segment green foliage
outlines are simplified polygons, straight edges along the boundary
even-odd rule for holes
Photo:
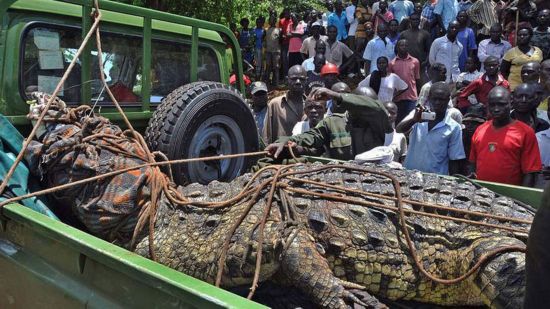
[[[177,14],[224,24],[231,22],[238,23],[240,19],[246,17],[251,20],[251,27],[253,27],[255,19],[259,16],[268,17],[269,9],[273,8],[278,15],[286,7],[290,8],[292,12],[295,12],[301,16],[307,11],[312,9],[323,10],[323,0],[274,0],[270,1],[262,0],[114,0],[121,2],[134,5],[147,7]]]

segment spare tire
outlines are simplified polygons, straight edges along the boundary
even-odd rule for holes
[[[259,141],[258,132],[252,111],[240,93],[236,90],[223,84],[215,82],[195,82],[177,88],[164,99],[151,118],[145,133],[145,139],[151,149],[162,152],[171,160],[243,153],[258,151],[259,147]],[[218,161],[196,162],[171,166],[174,180],[181,185],[193,182],[205,184],[214,180],[229,181],[247,171],[258,159],[250,156]]]

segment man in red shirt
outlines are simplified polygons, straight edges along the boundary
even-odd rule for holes
[[[462,113],[466,113],[471,104],[468,98],[472,94],[476,96],[477,101],[487,107],[487,98],[490,91],[496,86],[500,86],[506,88],[509,92],[510,87],[508,82],[500,73],[499,59],[494,56],[490,56],[484,61],[484,66],[486,73],[472,82],[460,91],[457,102],[458,106]]]
[[[415,107],[418,99],[417,88],[417,84],[420,78],[420,61],[409,54],[409,50],[408,41],[405,39],[400,39],[396,44],[397,56],[389,63],[389,71],[397,75],[408,85],[408,89],[400,95],[394,100],[398,108],[398,115],[397,119],[402,119],[412,111]]]
[[[473,169],[477,175],[476,179],[510,184],[514,185],[533,186],[535,179],[535,173],[541,170],[542,165],[536,137],[532,128],[520,121],[512,119],[510,115],[511,105],[511,96],[507,88],[497,86],[488,93],[488,111],[494,117],[480,126],[473,135],[469,160],[473,165]]]

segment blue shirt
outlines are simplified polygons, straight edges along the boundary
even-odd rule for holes
[[[263,132],[264,121],[267,111],[267,107],[264,108],[258,112],[254,112],[254,114],[256,122],[258,128],[258,132]]]
[[[394,43],[393,45],[388,37],[385,38],[386,43],[385,45],[381,38],[377,36],[373,39],[369,41],[367,45],[363,54],[363,59],[371,61],[370,71],[369,74],[376,70],[377,70],[377,58],[384,56],[388,58],[388,61],[391,61],[395,56]]]
[[[457,122],[450,118],[449,113],[447,113],[444,120],[435,125],[429,132],[428,129],[428,122],[421,122],[414,125],[409,136],[410,140],[408,152],[404,164],[405,168],[418,170],[422,172],[435,173],[445,175],[449,175],[449,160],[459,160],[465,158],[464,149],[462,139],[462,130],[460,126]]]
[[[390,4],[388,9],[393,13],[395,19],[397,19],[399,23],[406,17],[410,16],[414,11],[414,5],[411,1],[407,0],[396,0]]]
[[[441,16],[445,29],[448,29],[448,25],[455,20],[458,13],[459,7],[457,0],[439,0],[435,6],[433,13]]]
[[[424,5],[421,15],[421,17],[425,18],[427,21],[431,23],[433,20],[433,15],[434,7],[436,7],[429,2],[431,1],[427,1]]]
[[[263,39],[265,31],[261,28],[256,28],[254,29],[255,35],[255,46],[256,50],[261,50],[263,47]]]
[[[459,12],[462,11],[466,11],[474,4],[472,3],[468,0],[469,1],[461,1],[459,4]]]
[[[340,16],[338,16],[336,12],[331,13],[328,17],[328,26],[335,25],[338,31],[337,40],[341,41],[342,40],[346,39],[348,36],[348,32],[346,28],[346,26],[348,23],[346,15],[344,11],[343,10]]]
[[[461,72],[465,72],[465,63],[467,59],[469,52],[473,49],[477,49],[476,39],[474,32],[471,28],[466,27],[466,28],[458,32],[457,36],[457,40],[462,44],[463,48],[461,53],[459,57],[459,68]]]

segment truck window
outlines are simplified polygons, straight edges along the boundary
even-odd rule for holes
[[[24,36],[24,46],[21,79],[22,90],[28,95],[33,91],[41,91],[52,93],[75,54],[81,43],[81,32],[79,28],[73,28],[41,25],[30,28]],[[102,32],[103,67],[106,80],[116,99],[122,104],[139,104],[141,100],[142,70],[142,39],[139,37],[112,33]],[[151,70],[151,103],[160,103],[163,98],[177,88],[190,82],[190,67],[191,49],[189,44],[184,43],[153,40],[152,45]],[[198,81],[221,81],[220,65],[214,50],[204,46],[199,46],[198,69]],[[92,78],[88,81],[91,85],[92,93],[92,104],[109,105],[111,101],[100,79],[98,64],[98,51],[94,40],[92,40],[91,74]],[[69,104],[80,104],[81,77],[80,62],[77,63],[58,96]]]
[[[152,44],[151,83],[151,103],[160,103],[163,98],[177,88],[191,82],[190,75],[190,64],[191,52],[190,45],[183,43],[177,43],[155,40]],[[203,46],[199,46],[198,71],[198,80],[209,81],[221,81],[219,63],[213,50]]]
[[[41,91],[52,93],[60,80],[65,70],[74,57],[78,48],[81,43],[81,37],[80,30],[71,28],[63,29],[58,28],[37,26],[30,29],[25,33],[23,44],[24,49],[22,59],[21,72],[20,74],[22,91],[27,95],[34,91]],[[80,102],[80,83],[81,77],[80,62],[77,62],[59,94],[60,98],[69,103],[75,103]]]
[[[39,26],[28,29],[24,37],[23,60],[21,78],[22,89],[26,95],[34,91],[43,91],[51,94],[69,65],[81,44],[81,31],[77,28],[64,28],[53,26]],[[106,79],[109,87],[119,102],[129,104],[141,102],[141,98],[133,90],[141,64],[141,38],[102,32],[103,67]],[[92,38],[91,79],[87,82],[91,83],[93,103],[109,104],[110,100],[100,79],[99,73],[97,51],[94,40]],[[81,64],[78,60],[59,94],[60,98],[70,104],[79,104],[81,87]]]
[[[139,92],[135,91],[134,86],[138,83],[137,77],[141,71],[142,49],[142,40],[140,37],[101,32],[101,40],[103,69],[108,86],[112,93],[119,103],[124,104],[133,104],[141,102],[141,98]],[[98,51],[94,40],[93,42],[91,64],[92,76],[92,102],[97,100],[105,105],[111,102],[110,98],[106,92],[100,78],[100,72],[98,64]]]
[[[198,54],[199,54],[198,61],[198,81],[212,81],[221,82],[220,69],[220,65],[217,58],[215,53],[212,49],[205,47],[200,46]]]
[[[151,103],[160,103],[161,99],[180,86],[190,83],[190,58],[191,52],[190,45],[186,44],[154,40],[152,44],[151,71]]]

